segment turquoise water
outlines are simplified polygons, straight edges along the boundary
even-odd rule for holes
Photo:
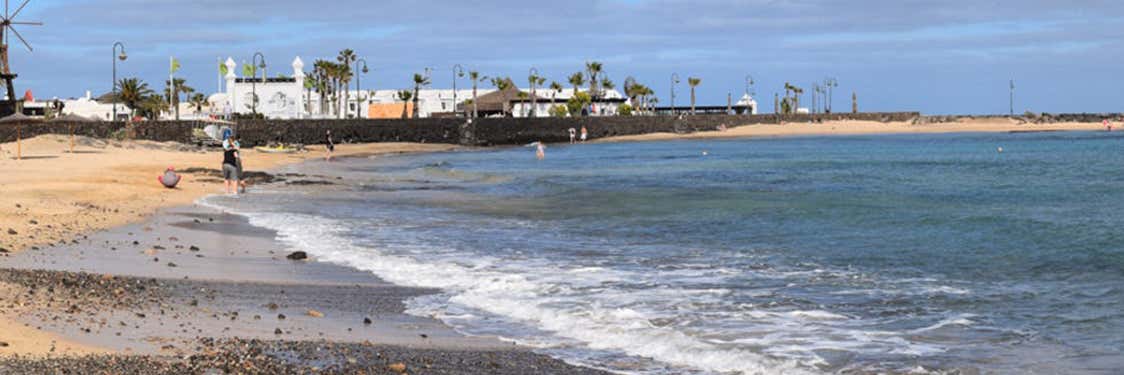
[[[576,363],[632,373],[761,373],[981,370],[985,372],[1112,373],[1124,364],[1124,139],[1114,133],[962,134],[562,145],[548,147],[546,161],[536,161],[531,147],[307,164],[305,170],[344,178],[345,185],[308,191],[275,191],[213,202],[247,214],[253,223],[279,230],[284,240],[325,260],[368,270],[394,283],[439,288],[443,293],[411,301],[411,313],[437,317],[469,334],[496,335]]]

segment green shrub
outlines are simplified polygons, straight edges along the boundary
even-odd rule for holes
[[[569,111],[566,106],[556,105],[550,107],[549,112],[550,116],[555,117],[563,118],[569,116]]]
[[[617,114],[620,116],[631,116],[633,111],[633,109],[631,105],[625,103],[621,103],[617,108]]]

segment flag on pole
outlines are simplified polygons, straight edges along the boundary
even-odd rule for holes
[[[256,76],[256,71],[255,67],[251,64],[245,64],[244,62],[243,67],[242,75],[248,77],[252,77]]]
[[[220,61],[218,64],[219,73],[223,76],[227,75],[229,71],[227,66]]]
[[[181,67],[181,65],[179,61],[173,57],[172,57],[170,61],[170,72],[173,73],[177,72]]]

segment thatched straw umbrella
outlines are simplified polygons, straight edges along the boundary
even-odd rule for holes
[[[30,117],[18,112],[3,118],[0,118],[0,124],[15,124],[17,127],[17,160],[22,160],[22,124],[36,122],[41,120]]]
[[[75,144],[74,123],[90,122],[94,120],[83,116],[72,114],[66,114],[47,121],[50,122],[64,122],[68,123],[68,130],[70,138],[70,153],[74,153]]]

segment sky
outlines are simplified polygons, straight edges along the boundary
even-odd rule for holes
[[[124,42],[129,59],[118,63],[118,77],[138,77],[161,89],[167,77],[169,56],[179,58],[188,85],[209,94],[217,90],[217,59],[230,57],[240,64],[259,51],[266,57],[268,74],[292,74],[291,61],[299,55],[309,71],[315,59],[334,59],[341,49],[350,48],[366,60],[371,72],[360,77],[364,89],[398,89],[411,87],[411,75],[432,67],[433,88],[451,88],[454,63],[489,76],[511,76],[523,88],[530,68],[562,84],[587,61],[602,61],[607,76],[619,85],[630,76],[654,89],[662,105],[669,104],[670,76],[678,73],[677,104],[689,103],[688,76],[702,79],[697,91],[699,105],[725,105],[729,93],[737,100],[746,90],[746,77],[751,75],[762,112],[772,112],[774,93],[782,94],[785,81],[806,89],[803,103],[810,103],[811,85],[832,76],[838,82],[831,99],[836,112],[849,110],[853,92],[862,111],[919,111],[929,114],[997,114],[1009,111],[1009,80],[1015,80],[1015,112],[1124,112],[1124,1],[1096,0],[928,0],[573,0],[569,1],[279,0],[31,0],[16,20],[45,22],[45,26],[21,26],[16,29],[34,46],[34,52],[13,43],[10,54],[18,93],[30,88],[37,97],[79,97],[89,90],[96,95],[111,90],[111,54],[114,41]],[[24,0],[11,0],[11,12]],[[458,87],[469,86],[467,79],[459,80]]]

